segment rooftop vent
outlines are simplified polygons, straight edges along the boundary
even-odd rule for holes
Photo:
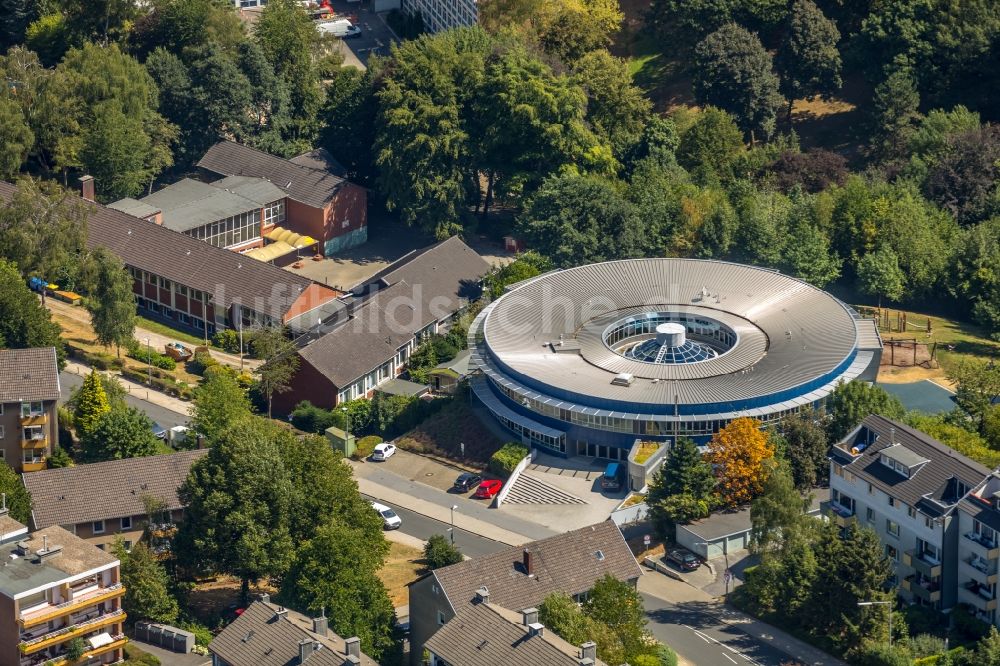
[[[476,591],[475,601],[478,603],[489,603],[489,599],[490,595],[489,591],[487,587],[483,586]]]
[[[528,626],[529,632],[529,636],[543,636],[544,632],[544,625],[540,623],[536,622]]]
[[[605,555],[602,550],[596,550],[594,554],[597,560],[600,561],[604,561],[605,557]]]
[[[631,386],[634,381],[634,376],[629,373],[618,373],[611,382],[611,384],[619,386],[624,386],[626,387]]]

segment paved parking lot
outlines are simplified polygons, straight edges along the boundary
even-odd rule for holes
[[[344,63],[362,67],[366,67],[369,56],[373,53],[385,56],[389,54],[391,42],[397,41],[382,17],[372,11],[370,0],[365,0],[361,2],[349,2],[345,0],[331,0],[335,13],[347,15],[353,23],[362,29],[361,35],[344,40],[344,45],[357,60],[357,64],[348,57]]]

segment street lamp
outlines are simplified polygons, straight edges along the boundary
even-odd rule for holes
[[[884,605],[888,607],[888,642],[890,649],[892,645],[892,611],[893,601],[889,600],[884,600],[880,601],[871,601],[857,602],[858,607],[865,607],[877,605]]]
[[[454,527],[455,523],[454,516],[455,511],[459,508],[457,505],[451,505],[451,528],[448,530],[451,534],[451,542],[454,546]]]
[[[345,414],[346,419],[345,440],[345,450],[349,450],[350,442],[349,443],[350,435],[350,417],[349,410],[345,407],[341,407],[341,411]]]
[[[147,346],[147,385],[152,387],[151,374],[151,360],[152,356],[150,339],[151,338],[147,337],[143,339]]]

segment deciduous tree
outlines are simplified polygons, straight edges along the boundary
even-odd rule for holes
[[[155,455],[157,448],[157,440],[152,431],[152,421],[142,412],[130,406],[109,411],[100,416],[92,429],[84,432],[82,442],[84,457],[90,462],[95,462]]]
[[[281,595],[293,605],[317,613],[325,608],[332,629],[341,636],[359,636],[363,652],[378,660],[392,648],[395,613],[386,589],[376,573],[384,563],[384,549],[373,548],[364,533],[335,521],[319,527],[314,537],[299,548],[289,572],[282,582]]]
[[[255,356],[264,360],[263,364],[256,369],[262,392],[267,399],[269,418],[271,414],[272,397],[276,393],[282,393],[290,389],[290,382],[298,368],[300,362],[295,345],[288,337],[286,330],[279,326],[263,328],[254,332],[252,345]]]
[[[738,506],[749,501],[761,493],[767,473],[766,462],[773,457],[774,450],[766,435],[762,432],[760,422],[750,418],[742,417],[732,421],[714,435],[709,444],[705,459],[713,466],[717,480],[716,495],[720,503],[730,507]]]
[[[798,530],[803,520],[812,520],[806,516],[810,501],[802,496],[796,487],[788,463],[773,459],[767,465],[767,477],[763,485],[762,493],[751,502],[750,509],[752,527],[751,532],[750,548],[753,553],[760,555],[782,549],[787,539],[793,538],[793,534]]]
[[[836,24],[825,16],[820,8],[811,0],[795,0],[791,6],[784,38],[779,47],[775,64],[781,76],[781,92],[788,101],[788,120],[791,124],[794,100],[805,98],[810,99],[817,96],[828,97],[841,88],[841,58],[837,45],[841,37]]]
[[[133,290],[133,280],[120,259],[103,248],[97,248],[91,258],[95,272],[93,288],[86,302],[86,307],[91,316],[91,321],[98,343],[108,347],[114,343],[119,357],[121,346],[126,345],[134,339],[134,333],[136,317],[136,302]]]
[[[597,133],[608,141],[616,158],[621,160],[632,147],[641,139],[645,125],[650,116],[652,106],[639,88],[635,86],[626,61],[613,56],[605,50],[597,50],[585,54],[577,61],[573,71],[574,78],[587,93],[587,118]]]
[[[856,267],[859,288],[865,293],[872,296],[877,296],[879,309],[883,297],[893,300],[899,300],[906,294],[906,288],[904,283],[905,277],[899,265],[899,257],[890,247],[884,246],[862,256]]]
[[[639,655],[649,652],[650,638],[645,628],[647,621],[642,599],[632,586],[607,574],[596,582],[584,603],[584,613],[592,620],[607,627],[621,645],[627,661]]]
[[[464,559],[460,550],[453,545],[444,535],[437,534],[431,536],[426,543],[424,547],[424,560],[429,568],[433,570],[461,562]]]
[[[176,598],[170,593],[168,576],[163,566],[155,557],[147,545],[143,542],[134,543],[130,551],[126,551],[124,544],[120,538],[115,541],[113,548],[116,557],[121,561],[120,574],[122,583],[126,589],[123,606],[130,619],[134,621],[144,620],[161,623],[170,624],[175,622],[179,613],[179,608]]]
[[[875,414],[894,419],[902,418],[904,410],[899,400],[878,386],[861,382],[840,382],[828,398],[826,407],[829,415],[828,432],[832,443],[838,442],[869,415]]]
[[[21,480],[20,475],[15,472],[12,467],[3,463],[0,467],[0,492],[6,495],[6,504],[10,517],[26,525],[29,524],[32,508],[32,499]]]
[[[23,115],[20,106],[11,100],[0,97],[0,144],[5,148],[0,153],[0,179],[11,180],[19,171],[34,144],[35,138]]]
[[[206,456],[195,462],[178,494],[185,508],[185,517],[175,541],[179,559],[197,570],[228,573],[241,578],[241,593],[245,602],[248,597],[250,583],[263,577],[281,575],[289,569],[293,555],[293,544],[289,529],[293,488],[270,424],[253,417],[235,424],[222,435]]]
[[[61,329],[51,318],[49,311],[42,306],[36,296],[27,287],[15,264],[0,258],[0,348],[55,347],[61,369],[65,362],[65,351],[60,336]]]
[[[235,423],[251,414],[251,407],[246,391],[238,382],[234,374],[226,369],[214,367],[206,370],[204,380],[195,391],[190,427],[196,432],[204,436],[209,444],[213,443]]]
[[[705,38],[697,47],[693,81],[695,96],[700,104],[710,104],[732,113],[741,129],[751,138],[751,144],[756,137],[769,138],[775,130],[776,114],[784,101],[779,91],[779,81],[773,70],[772,58],[762,45],[757,36],[734,23],[729,23]]]
[[[830,444],[823,423],[824,414],[807,409],[786,417],[781,421],[780,430],[787,442],[787,448],[784,454],[790,466],[790,471],[795,487],[801,491],[805,491],[815,486],[827,478],[829,467],[827,456]]]

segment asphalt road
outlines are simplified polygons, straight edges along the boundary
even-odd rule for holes
[[[179,425],[186,425],[189,419],[186,415],[175,412],[160,406],[143,400],[133,395],[126,395],[127,404],[145,413],[150,419],[164,427],[168,428]],[[69,399],[71,391],[82,384],[83,378],[72,373],[60,372],[61,404]]]
[[[435,534],[448,535],[449,524],[433,519],[399,506],[389,505],[402,519],[402,526],[398,529],[403,533],[425,541]],[[455,528],[455,544],[463,553],[473,558],[502,550],[509,547],[504,544],[461,529]],[[375,498],[364,495],[367,500],[375,500]],[[383,500],[376,500],[383,504],[387,503]]]
[[[699,609],[697,603],[679,606],[649,595],[642,594],[649,622],[648,628],[657,639],[671,646],[677,653],[698,666],[732,666],[738,664],[745,666],[777,666],[799,663],[797,659],[765,643],[760,642],[738,628],[721,622],[714,615]]]

